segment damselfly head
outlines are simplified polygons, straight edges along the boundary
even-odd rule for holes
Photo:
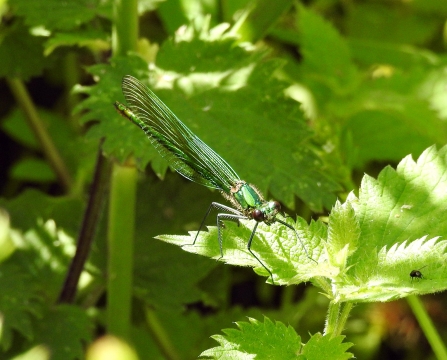
[[[255,209],[251,212],[251,217],[258,222],[264,222],[268,225],[269,225],[275,222],[275,218],[277,214],[281,211],[281,206],[279,202],[277,201],[269,201],[264,203],[263,204],[263,205]]]
[[[263,222],[265,220],[265,216],[263,212],[262,211],[258,209],[254,209],[251,214],[253,219],[258,222]]]

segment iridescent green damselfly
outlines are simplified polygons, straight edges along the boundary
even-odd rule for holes
[[[166,105],[147,87],[134,77],[127,75],[122,79],[122,90],[129,107],[118,102],[114,104],[119,113],[141,128],[149,138],[151,142],[158,151],[176,171],[188,179],[208,187],[220,190],[223,195],[235,208],[212,202],[205,214],[192,245],[194,245],[207,217],[212,209],[220,210],[226,212],[217,214],[218,239],[221,258],[223,257],[222,229],[224,220],[236,222],[239,226],[239,221],[243,219],[256,220],[247,244],[247,248],[250,253],[264,268],[270,275],[273,283],[273,274],[251,250],[251,246],[259,223],[263,222],[268,225],[278,222],[291,229],[302,246],[308,258],[312,260],[296,230],[289,224],[276,217],[282,209],[278,201],[266,201],[257,189],[240,178],[227,162],[188,129]]]

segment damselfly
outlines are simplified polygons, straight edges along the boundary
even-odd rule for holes
[[[138,80],[131,76],[124,76],[122,83],[122,90],[129,107],[115,101],[115,106],[119,113],[141,128],[146,134],[154,146],[176,171],[188,179],[211,188],[218,189],[235,208],[214,202],[209,207],[194,239],[194,245],[212,208],[227,212],[217,214],[218,239],[221,258],[223,257],[223,245],[222,236],[223,220],[229,220],[239,224],[239,220],[246,219],[254,219],[255,223],[247,243],[247,249],[250,253],[264,268],[270,275],[273,283],[273,274],[251,250],[251,246],[259,223],[263,222],[268,225],[278,222],[291,229],[302,246],[308,258],[312,260],[309,255],[296,230],[289,224],[276,216],[282,210],[278,201],[266,201],[257,189],[240,178],[227,162],[189,130],[165,104],[149,89]]]

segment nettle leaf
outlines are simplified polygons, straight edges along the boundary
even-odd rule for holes
[[[344,268],[348,258],[358,247],[358,243],[360,235],[360,228],[357,220],[355,216],[355,212],[350,202],[341,205],[338,200],[332,211],[329,219],[327,245],[328,251],[328,255],[332,264],[338,267]]]
[[[339,336],[333,337],[329,334],[324,336],[320,334],[314,334],[309,340],[303,347],[302,353],[303,359],[310,360],[314,359],[317,360],[321,359],[342,360],[353,358],[355,356],[351,353],[347,353],[346,350],[350,348],[354,344],[350,343],[343,343],[344,336]]]
[[[57,0],[50,0],[42,2],[23,0],[13,0],[8,3],[13,7],[16,14],[24,17],[26,24],[30,26],[43,26],[48,29],[70,30],[88,22],[93,19],[102,7],[110,7],[110,5],[101,1],[95,0],[74,0],[65,2]]]
[[[0,265],[0,287],[2,290],[0,293],[0,312],[2,320],[2,335],[0,339],[0,345],[3,351],[8,350],[11,346],[15,333],[18,332],[28,340],[31,341],[34,335],[34,330],[32,324],[32,318],[41,317],[43,309],[43,299],[38,293],[38,287],[32,281],[32,276],[23,268],[11,262],[5,262]]]
[[[264,316],[264,323],[250,317],[248,322],[235,322],[239,329],[228,329],[222,330],[226,335],[215,335],[211,337],[221,344],[220,346],[209,349],[201,353],[200,357],[215,359],[307,359],[321,359],[325,358],[337,360],[348,359],[354,356],[350,353],[346,353],[347,349],[353,345],[350,343],[341,343],[344,337],[340,336],[333,338],[319,334],[313,335],[307,344],[302,344],[300,337],[290,325],[288,326],[280,322],[273,323],[270,319]]]
[[[286,222],[295,228],[303,242],[304,248],[296,237],[293,231],[281,224],[275,223],[269,227],[263,223],[259,224],[251,248],[262,264],[247,251],[247,243],[256,221],[241,221],[239,226],[230,222],[225,223],[225,228],[223,232],[223,257],[221,257],[216,227],[208,227],[209,232],[201,231],[195,243],[194,242],[197,232],[190,232],[190,236],[161,235],[155,238],[181,246],[184,250],[219,260],[228,264],[253,267],[258,274],[268,277],[267,281],[272,283],[269,273],[264,266],[273,273],[273,282],[277,284],[289,284],[309,281],[312,277],[323,275],[328,271],[327,266],[323,269],[315,264],[321,256],[321,240],[318,235],[325,231],[320,231],[321,223],[312,223],[308,230],[304,220],[300,218],[298,223],[295,224],[288,218]],[[318,236],[312,236],[312,229]]]
[[[14,331],[18,332],[26,339],[29,346],[39,344],[43,342],[52,349],[53,353],[68,351],[77,358],[82,348],[82,344],[78,339],[84,339],[87,315],[81,309],[70,310],[61,315],[58,309],[49,308],[56,300],[62,285],[68,265],[74,255],[75,249],[74,239],[66,235],[62,230],[57,228],[53,220],[40,221],[22,235],[17,231],[12,232],[11,237],[15,246],[15,252],[4,262],[0,266],[0,286],[2,290],[0,294],[0,312],[2,316],[2,335],[0,344],[4,350],[8,350],[17,335]],[[77,327],[81,328],[76,338],[66,334],[76,331]],[[78,343],[75,345],[66,343],[66,337]],[[70,311],[79,312],[71,316]],[[57,358],[70,358],[65,355]],[[53,316],[60,316],[56,321]],[[51,342],[59,340],[59,344]],[[66,325],[65,331],[60,330]]]
[[[253,318],[249,318],[249,322],[235,322],[239,329],[224,329],[225,336],[219,335],[212,336],[213,339],[220,343],[220,346],[202,352],[200,356],[209,358],[218,359],[230,358],[235,359],[269,359],[273,358],[284,359],[296,359],[301,347],[301,339],[292,327],[279,322],[274,323],[266,317],[263,323]]]
[[[34,344],[42,344],[50,350],[52,358],[57,359],[78,359],[83,358],[84,354],[85,344],[93,340],[93,324],[86,311],[78,306],[68,305],[59,305],[46,311],[36,325]]]
[[[358,199],[352,193],[347,201],[353,205],[361,232],[357,249],[348,260],[349,268],[334,279],[338,287],[333,295],[338,301],[387,301],[413,294],[431,293],[446,290],[447,284],[446,252],[447,219],[445,218],[447,195],[445,190],[447,185],[447,146],[439,150],[432,146],[425,151],[415,163],[410,156],[401,161],[396,170],[388,167],[381,172],[377,180],[368,176],[364,177]],[[409,276],[412,271],[420,269],[425,266],[422,279],[415,280]]]
[[[230,264],[254,267],[256,272],[273,282],[264,266],[272,272],[274,284],[293,284],[318,278],[315,284],[324,288],[328,297],[334,301],[389,301],[412,294],[431,293],[447,289],[447,261],[446,248],[447,220],[445,216],[447,208],[447,146],[437,151],[433,146],[425,151],[415,163],[409,155],[395,169],[388,167],[383,170],[377,180],[365,175],[358,198],[352,193],[344,204],[337,203],[329,217],[328,226],[319,221],[308,224],[301,218],[294,224],[287,218],[288,223],[295,228],[303,242],[304,248],[292,231],[278,222],[269,226],[259,224],[251,248],[262,264],[247,251],[247,242],[254,226],[255,221],[241,221],[240,226],[227,222],[223,231],[223,258],[220,254],[216,227],[209,227],[209,232],[202,231],[193,245],[197,232],[190,232],[190,236],[157,236],[161,240],[182,246],[184,250],[220,260]],[[409,275],[413,270],[421,270],[422,277]]]
[[[29,229],[22,238],[16,240],[17,251],[8,259],[16,264],[20,264],[22,268],[27,269],[28,273],[33,274],[35,284],[45,290],[44,294],[52,301],[58,296],[66,274],[66,270],[75,252],[75,243],[74,239],[66,234],[62,229],[58,228],[53,220],[44,221],[39,219],[33,228]]]

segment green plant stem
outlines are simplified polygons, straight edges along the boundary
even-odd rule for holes
[[[148,308],[146,310],[146,319],[151,333],[160,350],[166,359],[171,360],[177,360],[181,358],[177,353],[174,346],[171,344],[170,339],[160,322],[155,312],[152,309]]]
[[[343,331],[347,320],[352,309],[354,304],[350,302],[348,302],[343,304],[343,307],[341,313],[337,322],[337,325],[332,336],[332,337],[340,335]]]
[[[130,51],[137,51],[138,27],[138,12],[137,10],[138,0],[116,0],[114,3],[114,25],[112,29],[112,47],[114,52],[114,56],[125,56]]]
[[[131,306],[133,279],[133,256],[136,185],[137,169],[133,166],[121,166],[114,163],[111,184],[109,211],[108,234],[109,245],[108,252],[107,316],[107,323],[108,333],[129,340],[130,334]]]
[[[440,337],[438,332],[434,326],[433,323],[428,315],[424,306],[420,298],[414,295],[407,296],[407,301],[411,308],[419,323],[437,358],[443,360],[447,359],[447,351],[445,346]]]
[[[28,92],[22,81],[16,78],[7,78],[8,84],[19,106],[24,112],[29,125],[41,146],[44,154],[50,165],[55,172],[60,182],[66,193],[71,189],[72,180],[68,170],[58,151],[39,116]]]
[[[324,331],[324,335],[331,334],[331,335],[335,334],[338,324],[341,304],[339,303],[330,302]]]
[[[129,341],[130,336],[131,306],[132,301],[134,232],[136,193],[136,184],[137,172],[132,160],[128,160],[128,166],[122,166],[114,164],[112,172],[109,208],[108,235],[108,272],[107,295],[107,328],[109,333]],[[112,45],[114,56],[125,56],[128,51],[137,51],[138,23],[137,0],[115,0],[114,5],[114,20],[112,30]]]
[[[110,175],[110,163],[106,160],[102,154],[102,141],[99,146],[95,169],[94,179],[90,189],[88,203],[84,215],[81,228],[78,237],[76,251],[74,258],[73,258],[58,300],[59,303],[72,303],[76,294],[77,287],[79,279],[85,264],[90,253],[91,245],[95,236],[98,224],[100,220],[103,207],[107,194]]]

